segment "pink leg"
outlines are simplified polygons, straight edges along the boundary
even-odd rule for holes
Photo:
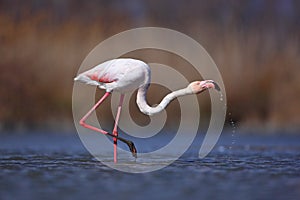
[[[86,119],[90,116],[92,112],[96,110],[100,105],[111,93],[107,92],[106,92],[102,98],[90,109],[92,110],[89,110],[87,114],[83,116],[83,118],[79,121],[80,125],[81,125],[86,128],[99,132],[103,134],[107,134],[107,132],[105,131],[92,126],[85,123]]]
[[[124,98],[124,94],[121,94],[120,101],[118,107],[117,113],[115,121],[115,123],[113,131],[113,135],[117,136],[114,138],[114,162],[117,163],[117,139],[116,137],[118,137],[118,131],[117,133],[118,124],[120,116],[121,111]]]
[[[110,92],[106,92],[102,98],[91,108],[83,118],[79,121],[80,125],[84,127],[100,133],[110,136],[114,138],[114,152],[116,152],[116,143],[117,139],[127,144],[133,156],[136,157],[136,153],[137,153],[135,146],[132,141],[127,140],[118,136],[117,131],[117,126],[121,110],[121,106],[123,102],[124,95],[121,95],[120,104],[118,108],[118,114],[117,112],[116,122],[114,130],[114,134],[109,133],[103,130],[96,127],[90,125],[85,122],[92,112],[96,110],[105,99],[111,94]],[[114,159],[116,162],[116,153],[114,153]]]

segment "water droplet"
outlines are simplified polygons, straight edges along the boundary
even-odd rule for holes
[[[223,95],[221,91],[220,94],[220,101],[223,101]]]

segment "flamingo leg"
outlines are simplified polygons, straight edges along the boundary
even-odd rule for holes
[[[107,97],[111,94],[110,92],[106,92],[102,98],[85,114],[79,122],[81,126],[103,134],[106,135],[110,136],[114,138],[114,141],[118,140],[117,139],[127,144],[131,152],[134,157],[138,157],[136,155],[136,150],[135,146],[133,142],[125,139],[114,134],[108,133],[108,132],[98,128],[90,125],[85,122],[89,116],[90,116],[92,112],[96,110]],[[121,104],[123,101],[122,99],[122,102],[120,101]],[[119,108],[118,109],[119,111]],[[121,112],[121,109],[120,110]],[[118,117],[119,119],[119,116]]]
[[[118,126],[118,124],[120,116],[121,111],[124,98],[124,94],[121,94],[120,98],[120,102],[119,103],[116,117],[115,122],[114,128],[113,131],[113,135],[118,136],[118,130],[117,132]],[[117,139],[116,137],[112,140],[114,140],[114,162],[117,163]]]
[[[86,113],[79,122],[81,126],[82,125],[84,127],[89,128],[87,127],[85,126],[87,125],[89,125],[85,123],[86,119],[90,116],[92,112],[96,110],[105,99],[111,94],[110,92],[106,92],[102,98]],[[100,131],[101,133],[106,134],[106,132],[104,131]]]

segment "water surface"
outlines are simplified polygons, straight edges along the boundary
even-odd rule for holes
[[[98,161],[85,150],[76,134],[62,135],[48,133],[50,134],[8,135],[3,135],[0,144],[0,199],[114,199],[220,199],[297,199],[300,195],[300,138],[296,136],[240,136],[222,135],[213,152],[203,159],[198,159],[199,142],[195,142],[186,154],[169,166],[158,171],[141,174],[133,174],[120,172],[110,168]]]

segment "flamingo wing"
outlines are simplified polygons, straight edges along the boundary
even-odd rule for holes
[[[116,59],[107,61],[98,65],[91,69],[78,75],[75,79],[75,81],[80,81],[91,85],[95,85],[102,89],[104,89],[107,91],[117,90],[123,92],[130,91],[136,89],[145,83],[145,70],[148,70],[148,66],[143,62],[138,60],[122,58],[120,59]]]
[[[96,66],[90,70],[89,70],[83,73],[91,80],[96,81],[100,83],[111,83],[117,80],[120,72],[117,68],[115,64],[116,61],[114,60],[109,60],[111,61],[107,61]]]
[[[112,68],[111,68],[113,59],[100,64],[91,69],[80,74],[73,80],[78,81],[80,81],[87,84],[92,85],[101,86],[104,84],[111,83],[117,80],[118,80],[117,75],[117,73],[113,72]]]

